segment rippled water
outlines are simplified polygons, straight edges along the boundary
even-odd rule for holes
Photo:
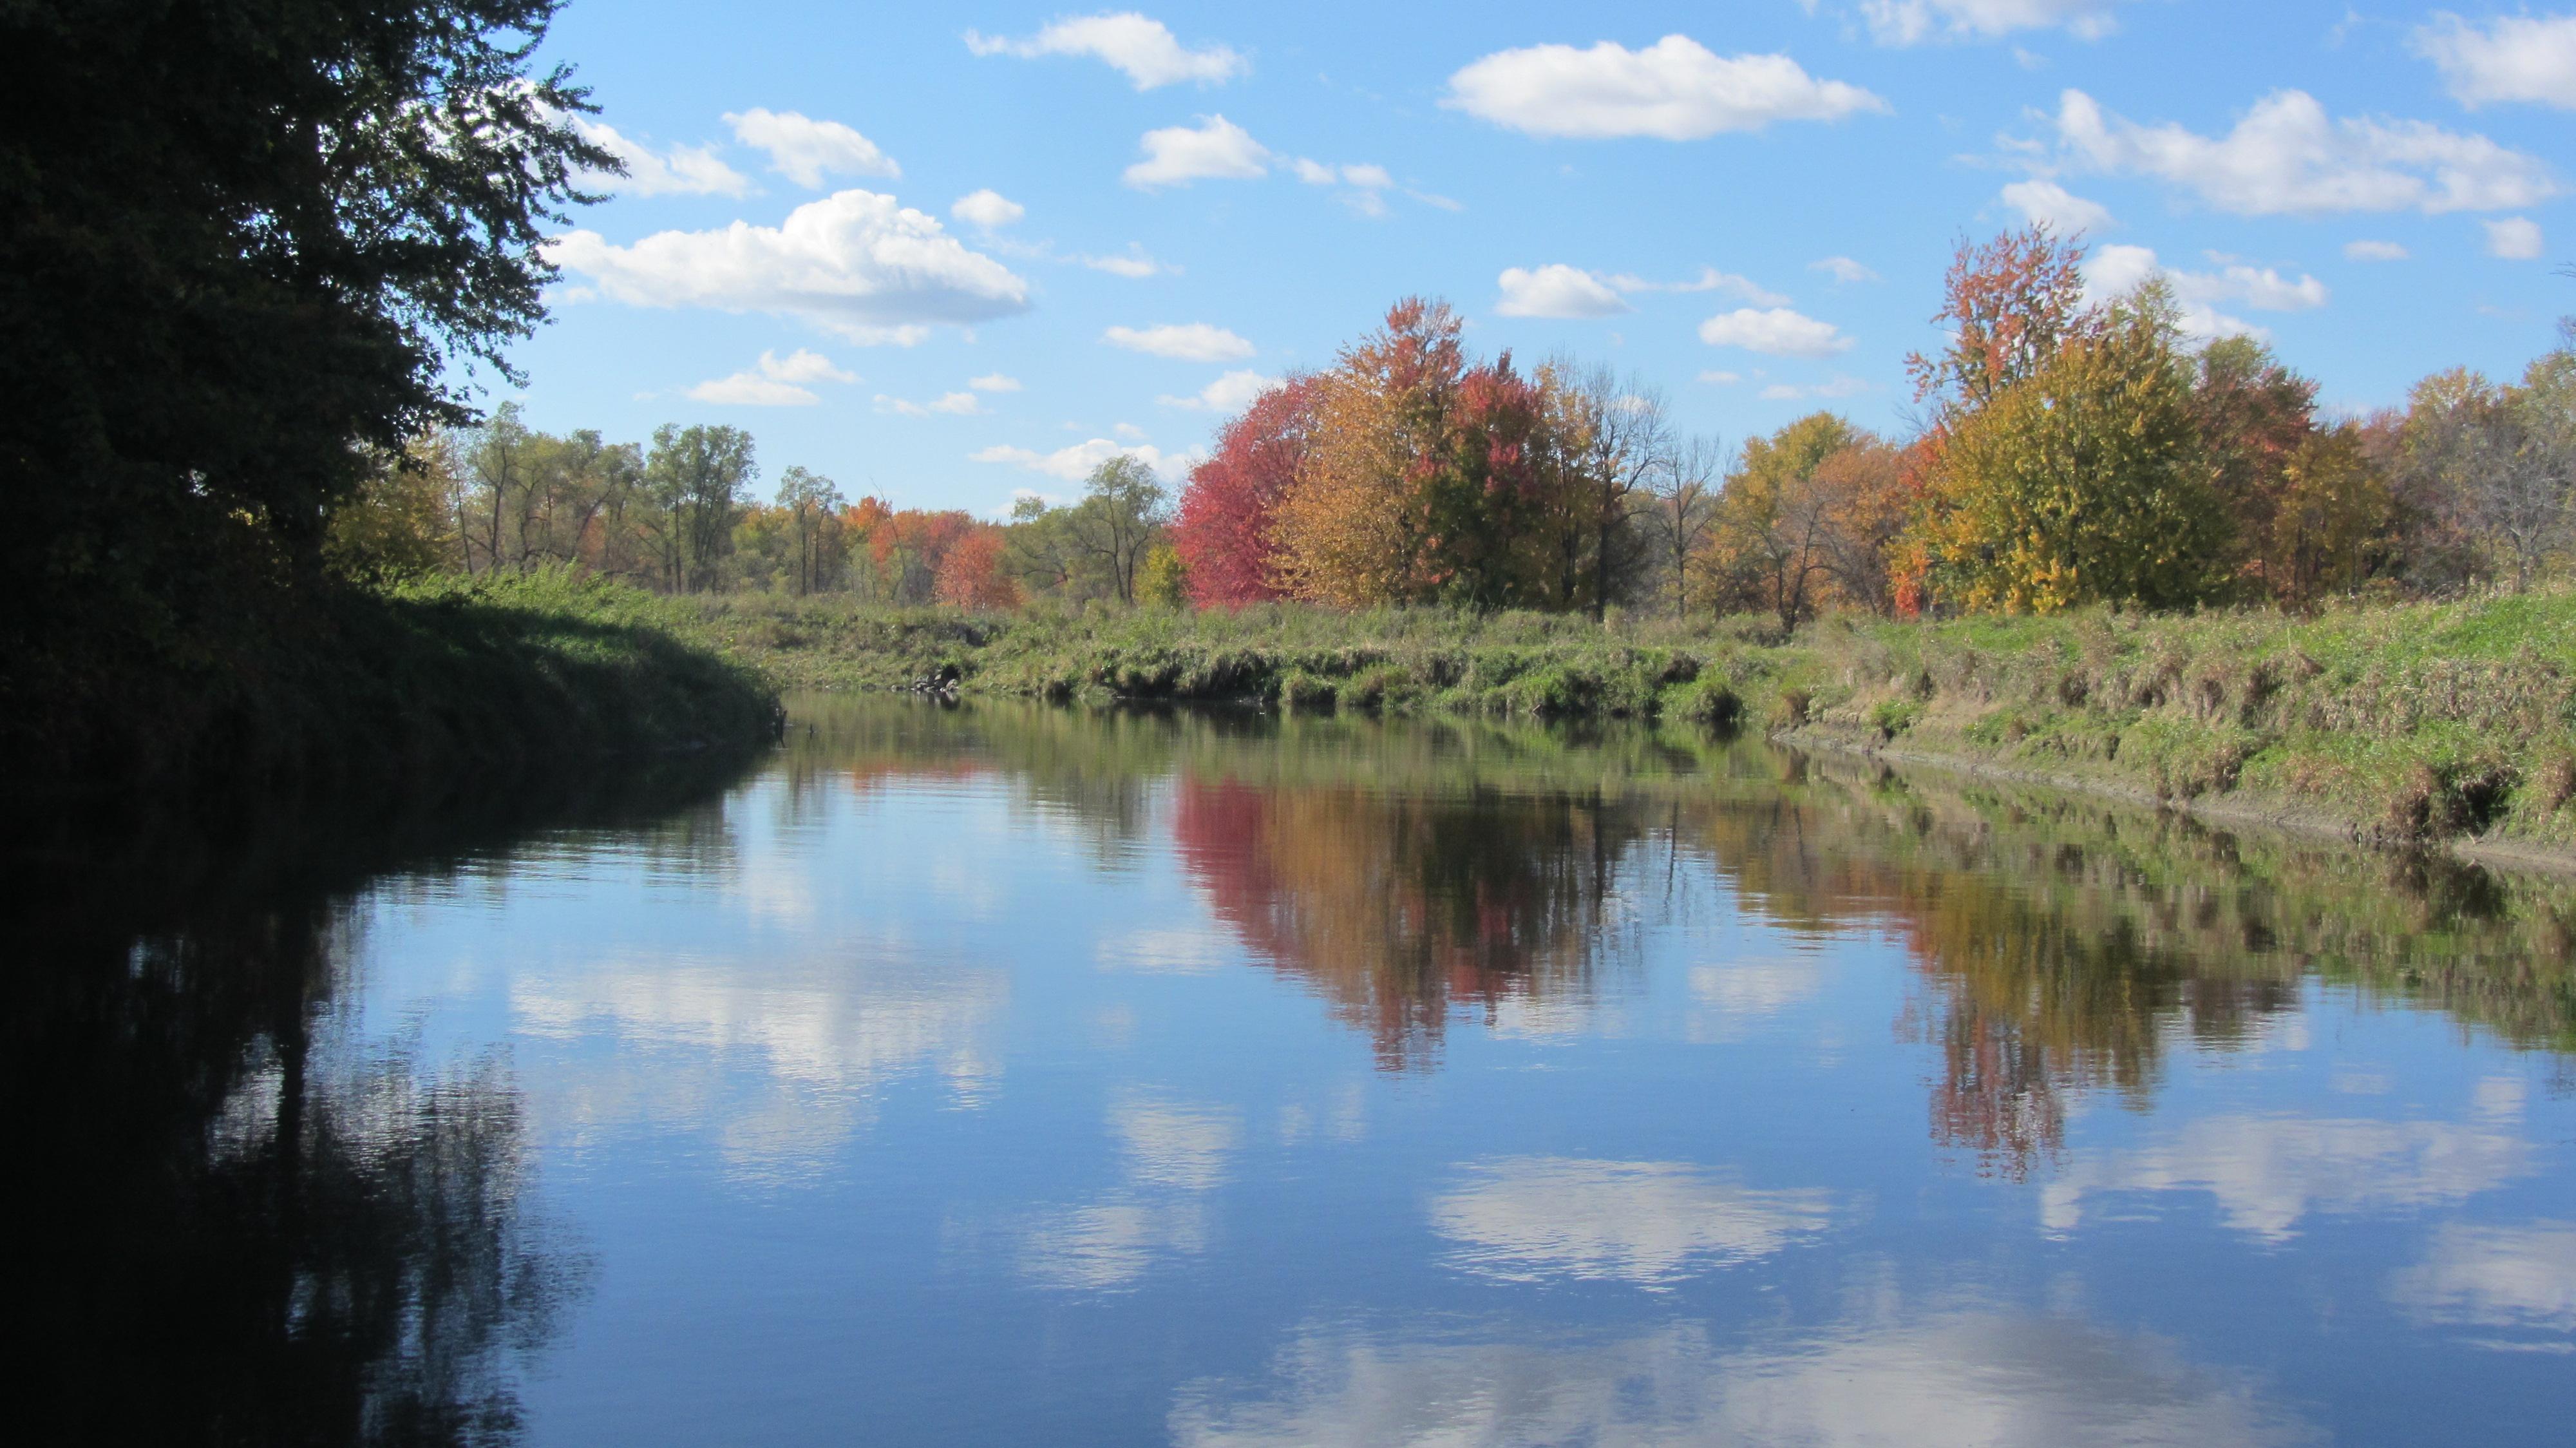
[[[2566,1443],[2576,1387],[2576,886],[2204,829],[2137,811],[1697,737],[1223,715],[1102,714],[874,699],[806,701],[788,747],[744,777],[550,805],[474,830],[295,821],[174,868],[148,848],[39,868],[55,898],[26,918],[11,1071],[40,1222],[26,1307],[69,1428],[93,1439],[595,1443]]]

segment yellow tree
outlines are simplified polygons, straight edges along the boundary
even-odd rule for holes
[[[1831,570],[1831,508],[1812,485],[1820,466],[1852,444],[1858,434],[1841,416],[1820,412],[1792,422],[1770,437],[1748,440],[1736,467],[1726,477],[1700,559],[1702,590],[1722,611],[1759,610],[1774,614],[1784,634],[1811,615],[1823,598]]]
[[[2396,500],[2388,478],[2370,459],[2360,427],[2348,423],[2307,436],[2285,464],[2278,499],[2261,544],[2264,572],[2280,603],[2303,608],[2325,595],[2354,590],[2392,556],[2397,518]]]
[[[2044,365],[1958,420],[1933,463],[1929,499],[1918,525],[1946,597],[1968,609],[2044,613],[2098,600],[2174,608],[2200,601],[2222,587],[2229,530],[2192,405],[2192,369],[2176,345],[2174,304],[2162,284],[2151,282],[2110,310],[2099,329],[2066,341]]]

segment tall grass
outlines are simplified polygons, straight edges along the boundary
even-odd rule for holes
[[[2043,618],[1983,617],[1921,623],[1831,618],[1780,642],[1756,619],[1719,622],[1392,610],[1347,613],[1285,605],[1193,613],[1092,610],[993,615],[874,608],[837,598],[672,600],[669,626],[755,665],[783,688],[895,687],[952,676],[968,688],[1049,698],[1231,701],[1299,711],[1350,710],[1550,718],[1639,717],[1748,727],[1815,744],[1931,755],[2177,802],[2302,814],[2380,841],[2415,841],[2470,836],[2576,848],[2576,594],[2563,590],[2446,602],[2345,607],[2306,617],[2256,609],[2148,616],[2099,608]]]

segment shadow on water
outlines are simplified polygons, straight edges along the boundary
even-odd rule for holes
[[[2576,1053],[2576,885],[2433,857],[2360,852],[2326,840],[2214,830],[2186,817],[1675,729],[1549,729],[1453,720],[1397,722],[1248,712],[1084,711],[983,703],[953,708],[846,699],[802,701],[787,758],[799,795],[929,777],[1002,779],[1031,807],[1080,821],[1106,860],[1133,860],[1166,841],[1211,910],[1250,955],[1311,988],[1396,1071],[1436,1066],[1444,1028],[1460,1012],[1587,1006],[1635,968],[1641,934],[1695,907],[1687,880],[1713,880],[1724,904],[1817,940],[1869,931],[1899,944],[1921,985],[1898,1030],[1938,1048],[1929,1131],[1988,1170],[2020,1176],[2061,1150],[2071,1099],[2086,1092],[2150,1102],[2175,1050],[2246,1051],[2298,1012],[2311,982],[2427,1007],[2516,1048]]]
[[[7,1052],[24,1242],[17,1311],[38,1346],[22,1363],[44,1441],[190,1444],[495,1443],[517,1436],[513,1362],[543,1346],[588,1271],[580,1247],[533,1213],[523,1108],[505,1056],[431,1062],[402,1042],[365,1042],[335,1027],[359,943],[351,894],[384,870],[444,871],[507,851],[537,832],[689,830],[751,761],[735,758],[674,763],[612,779],[524,781],[455,799],[399,799],[241,811],[228,816],[131,814],[22,821],[11,850],[13,975]]]

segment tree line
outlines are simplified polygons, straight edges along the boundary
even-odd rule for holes
[[[790,466],[763,498],[753,438],[732,426],[664,426],[645,445],[531,430],[513,404],[476,426],[436,429],[336,515],[330,540],[347,567],[484,571],[573,565],[661,590],[847,594],[879,603],[997,609],[1043,601],[1226,607],[1283,599],[1347,608],[1394,605],[1766,616],[1780,632],[1837,608],[1888,616],[2049,611],[2101,601],[2151,609],[2256,602],[2303,610],[2333,596],[2417,596],[2531,583],[2564,564],[2576,539],[2576,332],[2506,385],[2460,368],[2423,379],[2402,407],[2353,418],[2322,412],[2316,385],[2245,335],[2192,343],[2161,279],[2104,301],[2086,299],[2083,245],[2036,226],[1959,248],[1945,282],[1941,348],[1906,359],[1922,421],[1908,437],[1883,436],[1828,410],[1729,448],[1677,429],[1664,396],[1645,380],[1557,355],[1532,366],[1469,355],[1458,315],[1440,301],[1406,298],[1326,369],[1287,376],[1231,417],[1175,495],[1137,458],[1108,458],[1070,505],[1025,498],[1005,522],[846,496],[828,477]]]
[[[2565,563],[2576,534],[2576,328],[2509,385],[2460,368],[2425,378],[2402,407],[2351,419],[2321,413],[2315,384],[2244,335],[2191,344],[2170,288],[2157,278],[2107,302],[2085,300],[2083,246],[2035,226],[1960,248],[1946,277],[1942,350],[1907,358],[1924,422],[1909,438],[1887,438],[1822,411],[1724,453],[1713,440],[1678,436],[1653,388],[1559,358],[1527,371],[1466,356],[1457,317],[1440,303],[1406,299],[1324,371],[1289,377],[1227,423],[1180,499],[1173,540],[1191,599],[1208,606],[1287,598],[1347,606],[1420,603],[1601,611],[1612,603],[1670,611],[1768,614],[1784,630],[1834,607],[1881,613],[2044,612],[2098,601],[2159,609],[2238,601],[2307,608],[2332,595],[2433,595],[2486,584],[2520,588]]]
[[[666,593],[749,592],[847,595],[883,604],[1007,608],[1034,599],[1176,602],[1183,596],[1166,533],[1167,493],[1149,468],[1131,457],[1113,457],[1093,473],[1080,500],[1065,506],[1024,498],[1006,524],[980,519],[965,511],[905,509],[872,495],[850,500],[832,479],[800,466],[787,466],[764,496],[756,441],[745,429],[722,425],[662,426],[647,443],[606,441],[596,429],[556,435],[532,428],[513,402],[477,425],[434,429],[402,453],[385,455],[353,500],[335,513],[323,549],[343,573],[386,577],[437,571],[477,575],[572,567]]]

